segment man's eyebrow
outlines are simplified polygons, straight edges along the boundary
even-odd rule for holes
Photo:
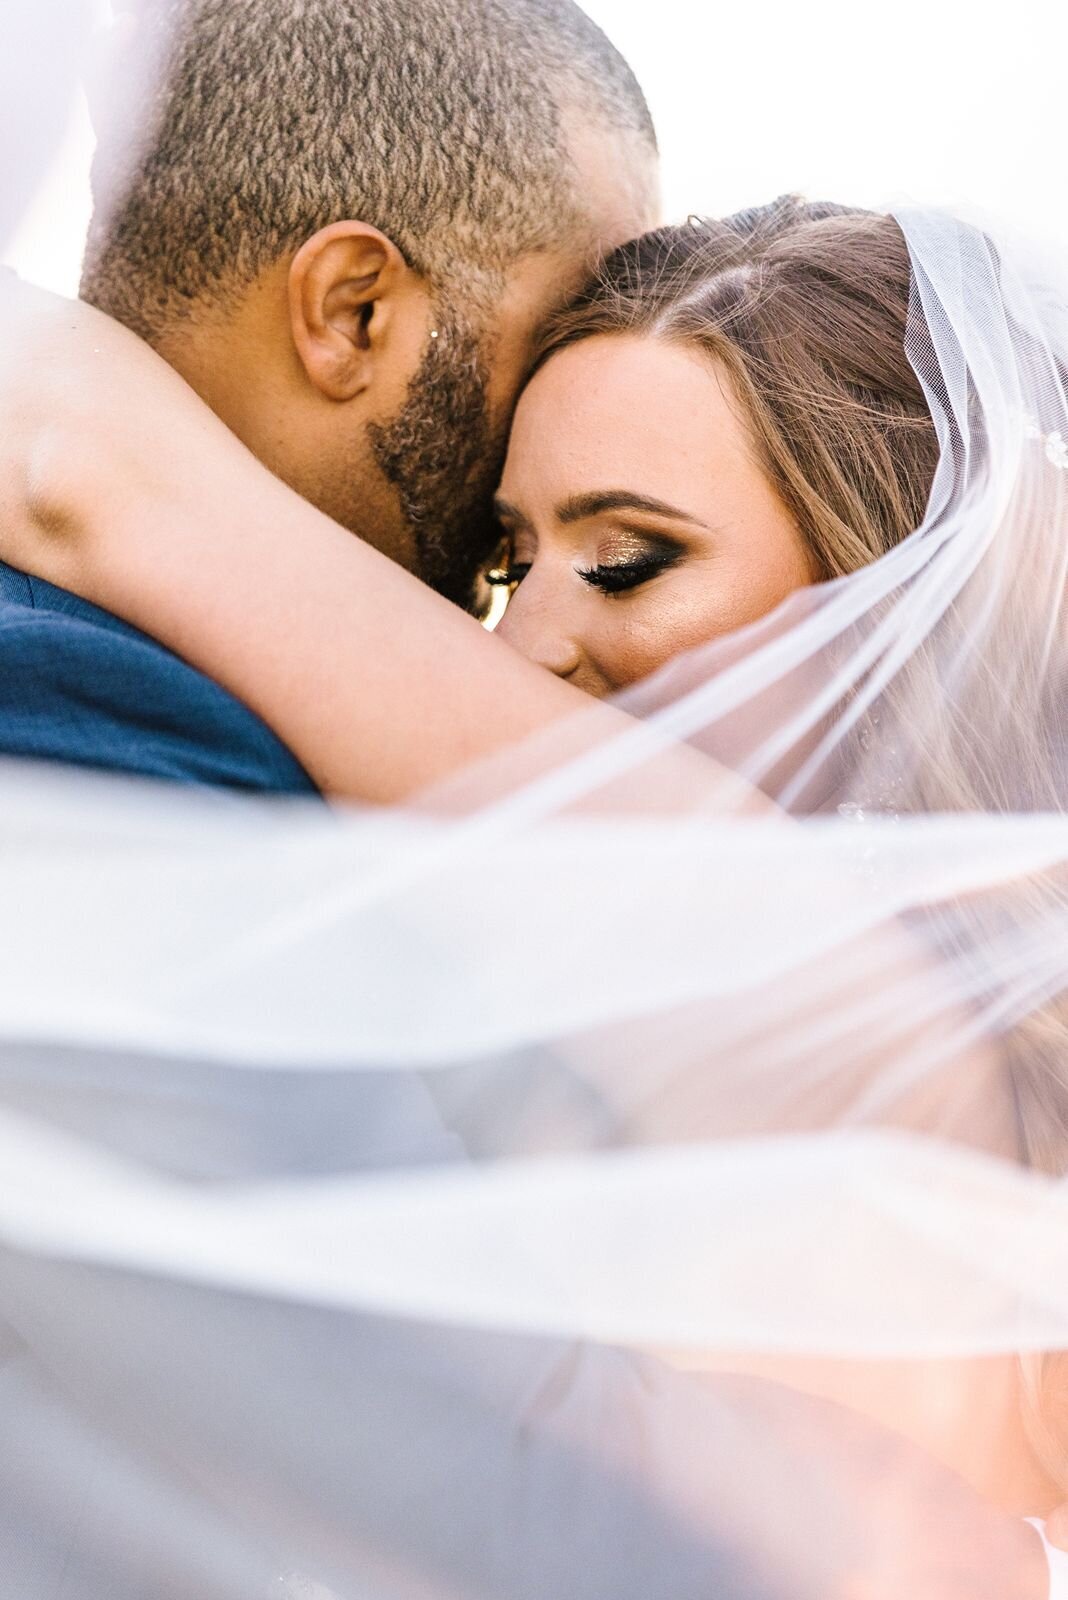
[[[683,521],[704,529],[706,525],[688,513],[666,502],[630,491],[618,489],[585,493],[571,496],[558,506],[556,514],[560,524],[568,525],[612,511],[637,511]]]

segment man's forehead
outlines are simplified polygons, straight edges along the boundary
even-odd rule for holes
[[[659,157],[649,137],[644,132],[614,128],[575,113],[564,113],[568,146],[578,177],[580,199],[591,233],[594,254],[606,252],[663,223]]]

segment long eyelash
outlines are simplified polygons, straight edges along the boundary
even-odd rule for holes
[[[682,552],[669,552],[663,551],[626,563],[603,564],[587,569],[577,568],[577,575],[590,586],[599,589],[607,595],[619,594],[639,586],[668,569],[681,559]]]

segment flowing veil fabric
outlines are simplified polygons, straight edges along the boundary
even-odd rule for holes
[[[871,568],[798,597],[755,628],[682,657],[622,701],[633,720],[608,743],[579,721],[490,764],[401,815],[207,799],[12,765],[0,774],[0,1417],[0,1543],[12,1593],[25,1598],[337,1596],[342,1600],[830,1595],[840,1569],[873,1557],[861,1508],[904,1476],[927,1491],[977,1586],[988,1558],[947,1475],[774,1379],[777,1358],[893,1364],[1008,1358],[1043,1369],[1039,1406],[1057,1451],[1056,1353],[1068,1347],[1068,818],[1063,698],[1068,657],[1068,314],[1063,279],[1021,276],[987,236],[942,214],[901,214],[914,272],[908,348],[939,430],[943,456],[923,526]]]

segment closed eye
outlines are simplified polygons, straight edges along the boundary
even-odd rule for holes
[[[493,569],[486,574],[486,581],[492,586],[514,588],[518,586],[528,574],[532,563],[512,563]]]
[[[616,563],[602,563],[586,569],[577,569],[578,576],[587,584],[607,595],[617,595],[637,588],[675,566],[682,558],[684,551],[678,547],[671,549],[662,547],[643,556]]]

